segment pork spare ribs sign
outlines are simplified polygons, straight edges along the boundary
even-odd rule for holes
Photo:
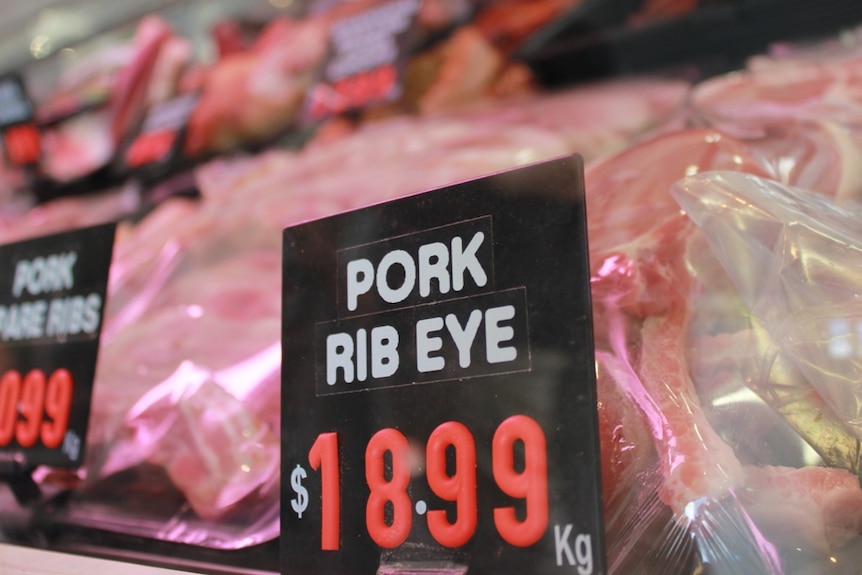
[[[364,574],[430,568],[455,573],[575,573],[581,575],[604,573],[594,362],[581,158],[572,155],[285,229],[283,275],[282,574]]]
[[[108,224],[0,246],[0,461],[14,461],[30,466],[42,464],[61,467],[77,467],[81,464],[89,417],[91,393],[95,372],[116,224]]]

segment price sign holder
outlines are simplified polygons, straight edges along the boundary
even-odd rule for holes
[[[9,162],[15,165],[26,167],[31,167],[39,164],[41,153],[41,137],[40,132],[34,121],[34,107],[27,93],[23,80],[19,74],[11,73],[0,77],[0,132],[6,157]]]
[[[0,479],[9,483],[21,503],[38,498],[38,488],[30,477],[31,468],[41,465],[74,468],[81,464],[89,419],[90,403],[116,225],[108,224],[0,246],[0,401]]]
[[[155,180],[175,171],[187,160],[182,152],[187,132],[189,119],[201,95],[195,92],[180,95],[163,102],[158,103],[149,109],[136,134],[125,147],[121,160],[124,168],[137,172],[146,178]]]
[[[41,496],[41,490],[38,485],[32,477],[33,468],[23,465],[17,461],[13,460],[7,461],[0,461],[0,483],[4,483],[8,484],[13,495],[18,503],[23,506],[39,500]]]
[[[358,575],[399,572],[600,574],[605,572],[595,382],[582,160],[574,155],[287,228],[284,236],[281,574]]]
[[[330,25],[330,50],[317,82],[308,92],[301,117],[304,124],[311,124],[344,113],[355,111],[398,100],[402,96],[404,68],[417,35],[417,16],[420,5],[420,0],[381,0],[372,2],[360,10],[350,10],[344,15],[334,17]],[[338,5],[338,1],[319,0],[311,6],[311,14],[332,10]]]

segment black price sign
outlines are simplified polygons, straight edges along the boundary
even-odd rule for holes
[[[199,100],[199,94],[191,92],[155,105],[149,110],[139,133],[132,141],[125,153],[125,164],[131,168],[139,168],[145,165],[168,162],[180,152],[185,132],[189,119]]]
[[[306,99],[305,114],[308,120],[316,121],[348,111],[396,100],[402,95],[401,77],[412,38],[412,33],[421,0],[384,0],[361,12],[333,21],[330,30],[330,56],[326,62],[321,80],[310,90]]]
[[[282,573],[373,574],[381,567],[444,565],[466,568],[469,573],[604,573],[594,362],[581,159],[575,155],[288,228],[284,235],[282,494]]]
[[[116,225],[111,224],[36,239],[0,247],[0,356],[0,457],[24,460],[27,465],[79,466],[83,458],[83,446],[88,424],[91,392],[94,375]]]
[[[6,156],[10,163],[21,166],[37,164],[41,155],[41,135],[34,122],[34,108],[27,94],[21,77],[15,74],[0,77],[0,131]]]

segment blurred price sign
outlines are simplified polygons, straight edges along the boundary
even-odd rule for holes
[[[0,130],[7,161],[20,166],[37,164],[41,155],[41,135],[34,121],[34,108],[27,94],[21,77],[15,73],[0,77]]]
[[[412,44],[416,18],[420,4],[420,0],[386,0],[372,3],[367,9],[334,20],[330,27],[330,54],[324,66],[321,79],[309,90],[305,104],[305,116],[308,121],[316,121],[346,112],[396,100],[401,96],[403,70]]]
[[[150,164],[165,163],[170,161],[181,152],[181,148],[189,119],[199,100],[199,94],[191,93],[179,96],[155,105],[149,110],[138,134],[132,141],[126,150],[125,157],[125,164],[131,168],[139,168]]]
[[[0,455],[4,459],[20,460],[28,465],[79,466],[83,458],[83,445],[88,425],[92,384],[94,378],[115,230],[115,225],[111,224],[0,246],[0,404]]]
[[[594,362],[581,159],[574,155],[288,228],[284,235],[282,483],[282,573],[369,574],[384,566],[453,565],[475,573],[604,573]]]

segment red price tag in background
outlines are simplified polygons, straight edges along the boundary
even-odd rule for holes
[[[41,136],[39,131],[35,124],[31,123],[26,123],[13,126],[3,130],[3,141],[7,156],[10,162],[19,166],[31,165],[39,162],[41,155]]]
[[[308,114],[312,120],[319,120],[351,110],[364,108],[370,105],[395,100],[400,94],[398,83],[398,72],[394,64],[389,64],[384,66],[349,77],[341,79],[333,83],[321,83],[314,86],[309,95]]]
[[[15,73],[0,77],[0,132],[6,157],[9,162],[18,166],[25,166],[38,164],[41,154],[41,136],[38,128],[34,122],[34,108],[28,96],[22,78]]]
[[[381,0],[368,6],[363,10],[335,19],[330,26],[330,51],[318,83],[307,92],[303,115],[304,120],[314,122],[349,111],[362,109],[397,100],[402,94],[402,75],[416,35],[416,17],[421,3],[417,0]]]
[[[126,150],[125,155],[125,165],[130,168],[140,168],[150,164],[166,163],[172,160],[175,153],[179,153],[178,140],[184,136],[186,127],[191,114],[196,106],[200,95],[196,93],[186,93],[158,103],[149,109],[138,133]]]
[[[126,152],[126,165],[132,168],[140,167],[147,164],[165,161],[169,156],[177,137],[177,133],[174,131],[164,130],[150,133],[144,133],[138,136],[132,143]]]
[[[282,421],[282,574],[359,575],[442,564],[480,574],[605,573],[595,380],[581,164],[577,158],[564,158],[288,228],[284,234]]]

